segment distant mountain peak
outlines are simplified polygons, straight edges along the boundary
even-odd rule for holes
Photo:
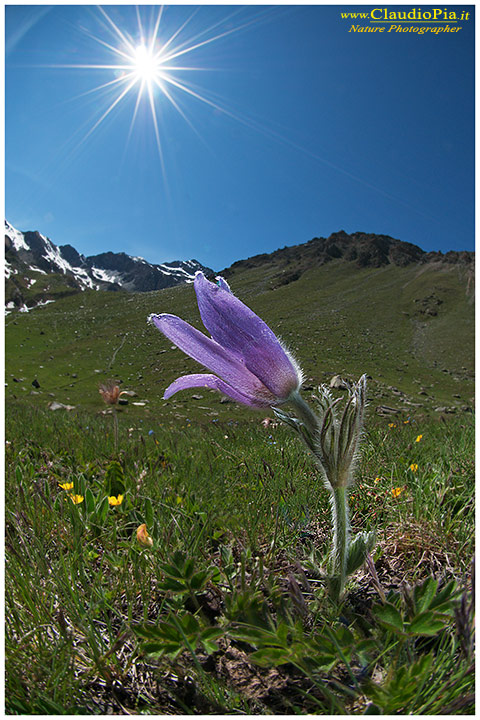
[[[123,252],[108,252],[86,257],[69,244],[58,246],[38,231],[21,232],[5,220],[5,272],[7,284],[5,299],[8,311],[16,308],[26,310],[62,295],[71,294],[89,289],[98,290],[125,290],[135,292],[150,291],[192,282],[198,269],[210,275],[213,271],[195,260],[177,261],[153,265],[140,256],[132,257]],[[42,275],[47,277],[40,280]]]
[[[228,278],[238,270],[260,266],[272,266],[277,269],[272,284],[272,288],[298,280],[305,271],[338,259],[354,264],[358,268],[379,268],[390,264],[402,267],[415,263],[420,264],[431,262],[454,263],[474,268],[474,253],[465,251],[459,252],[451,251],[445,254],[438,252],[426,252],[416,245],[393,238],[387,235],[370,233],[359,231],[349,234],[342,229],[326,237],[316,237],[306,243],[282,248],[270,253],[264,253],[234,263],[221,272]]]

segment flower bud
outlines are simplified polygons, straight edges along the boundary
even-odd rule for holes
[[[147,548],[151,548],[153,545],[153,539],[148,533],[146,524],[144,523],[137,528],[136,535],[138,543],[143,547]]]

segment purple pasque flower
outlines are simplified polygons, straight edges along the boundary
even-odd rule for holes
[[[202,272],[197,272],[194,283],[201,318],[211,337],[207,336],[176,316],[168,314],[150,315],[149,320],[185,353],[210,370],[214,374],[195,374],[179,377],[165,391],[163,398],[167,399],[180,390],[196,387],[206,387],[220,391],[237,402],[256,407],[276,406],[286,401],[299,390],[302,380],[301,372],[291,355],[282,345],[270,328],[251,310],[232,294],[224,278],[218,278],[218,285],[207,281]]]

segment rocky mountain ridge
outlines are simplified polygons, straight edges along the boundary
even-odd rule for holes
[[[191,282],[199,269],[210,275],[213,271],[195,260],[179,261],[153,265],[141,257],[132,257],[124,253],[108,252],[85,257],[69,244],[57,246],[47,237],[36,231],[21,232],[5,221],[5,265],[6,287],[5,300],[7,311],[16,309],[26,311],[31,308],[52,301],[57,297],[90,289],[139,292],[151,291]]]
[[[402,267],[412,264],[443,263],[459,265],[474,272],[475,253],[470,251],[426,252],[416,245],[393,238],[387,235],[359,232],[349,234],[341,230],[331,234],[328,238],[316,237],[308,242],[298,245],[285,247],[270,253],[263,253],[237,262],[220,272],[227,278],[234,275],[236,271],[273,264],[279,268],[272,288],[287,284],[300,278],[303,273],[314,266],[322,266],[329,262],[338,259],[353,263],[358,268],[372,267],[377,268],[391,264]]]
[[[121,252],[108,252],[86,257],[69,244],[59,246],[37,231],[20,232],[5,222],[5,263],[6,285],[5,301],[7,312],[17,309],[25,311],[33,307],[51,302],[57,297],[88,289],[142,292],[162,289],[193,281],[196,272],[200,270],[211,276],[213,271],[195,260],[153,264],[141,257],[133,257]],[[386,235],[361,232],[347,233],[341,229],[327,238],[316,237],[306,243],[290,246],[235,262],[220,272],[226,279],[240,271],[255,268],[268,268],[272,278],[271,289],[297,281],[309,268],[322,266],[334,260],[342,260],[360,268],[379,268],[390,264],[401,267],[416,264],[456,265],[473,280],[475,253],[467,251],[427,252],[415,245]]]

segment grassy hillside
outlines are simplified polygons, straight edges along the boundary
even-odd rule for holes
[[[375,530],[376,541],[368,562],[351,575],[341,605],[331,601],[325,576],[332,540],[328,495],[312,457],[289,427],[259,424],[266,413],[255,413],[207,390],[190,390],[164,402],[164,387],[179,375],[199,369],[145,320],[151,312],[174,312],[201,329],[193,286],[140,294],[88,292],[63,298],[27,314],[13,313],[6,319],[6,631],[6,709],[9,714],[191,714],[450,715],[475,713],[473,644],[474,456],[473,379],[473,299],[464,268],[447,263],[359,268],[341,259],[284,276],[281,265],[274,259],[240,264],[228,274],[232,290],[270,324],[295,354],[305,373],[305,397],[337,373],[352,380],[367,372],[369,405],[354,483],[348,490],[352,535]],[[121,409],[118,435],[98,392],[99,383],[111,377],[136,394]],[[53,400],[76,406],[72,412],[47,410]],[[383,405],[399,410],[395,417],[382,417],[376,410]]]
[[[323,266],[310,268],[297,280],[278,286],[279,269],[274,263],[236,269],[229,279],[233,291],[271,325],[296,356],[305,372],[307,389],[338,374],[353,379],[365,372],[369,375],[369,396],[372,408],[385,404],[408,414],[431,412],[440,406],[460,412],[473,404],[474,332],[473,292],[462,266],[430,263],[404,267],[358,268],[340,259]],[[137,393],[123,413],[134,416],[143,415],[192,417],[231,416],[232,406],[221,402],[220,396],[208,390],[179,394],[167,404],[162,399],[163,389],[178,375],[198,371],[198,365],[185,356],[145,321],[150,312],[174,312],[202,329],[192,285],[155,292],[138,294],[88,292],[62,299],[26,314],[11,314],[6,321],[6,396],[31,401],[44,407],[53,400],[82,407],[101,410],[98,383],[110,377],[123,381],[122,387]],[[242,417],[251,412],[239,407]],[[31,386],[35,378],[41,387]],[[145,402],[136,407],[131,402]]]

